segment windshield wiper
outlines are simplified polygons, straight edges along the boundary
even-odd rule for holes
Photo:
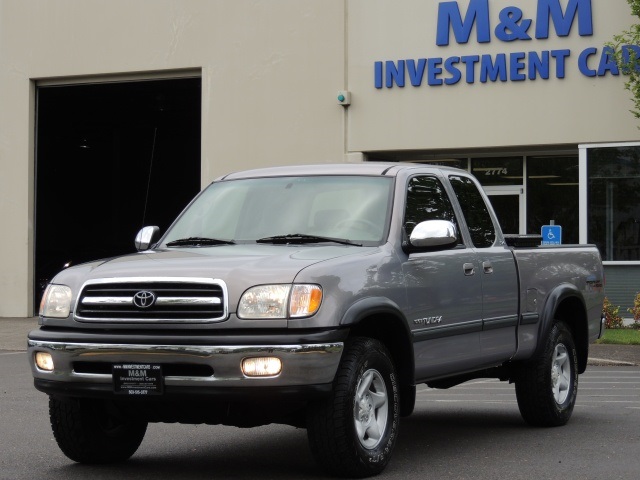
[[[318,243],[321,242],[331,242],[345,245],[362,246],[362,244],[356,243],[346,239],[327,237],[305,234],[297,234],[278,235],[266,237],[256,240],[256,243],[288,244]]]
[[[224,240],[212,238],[202,237],[191,237],[187,238],[179,239],[166,243],[166,247],[181,246],[200,246],[223,245],[233,245],[236,243],[231,240]]]

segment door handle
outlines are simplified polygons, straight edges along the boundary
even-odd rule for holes
[[[493,268],[491,262],[486,261],[482,263],[483,267],[483,270],[485,274],[492,274],[493,272]]]
[[[475,274],[475,267],[473,263],[465,263],[463,266],[465,276],[470,276]]]

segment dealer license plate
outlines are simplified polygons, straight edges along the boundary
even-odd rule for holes
[[[121,395],[136,396],[163,395],[163,378],[161,365],[153,364],[123,363],[125,364],[114,364],[112,369],[114,392]]]

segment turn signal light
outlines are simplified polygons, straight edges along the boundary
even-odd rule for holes
[[[320,286],[316,285],[308,285],[302,284],[300,285],[294,285],[291,294],[289,310],[292,318],[308,317],[316,313],[320,306],[322,299],[322,290]]]
[[[41,352],[37,352],[35,356],[35,362],[37,366],[40,370],[49,371],[54,371],[54,363],[52,357],[49,353]]]
[[[241,368],[244,375],[248,377],[270,377],[279,375],[282,370],[282,363],[280,359],[276,357],[256,357],[252,358],[247,358],[243,359]]]

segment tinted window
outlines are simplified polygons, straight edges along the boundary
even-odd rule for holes
[[[562,225],[562,237],[563,243],[579,243],[579,231],[577,219],[577,214],[579,207],[578,156],[559,157],[550,156],[548,157],[527,157],[527,233],[540,233],[542,225],[548,225],[552,219],[556,225]],[[627,193],[633,191],[625,189]],[[591,208],[588,212],[594,212]]]
[[[509,157],[491,158],[473,159],[471,171],[473,174],[483,186],[510,185],[521,185],[523,181],[523,159],[520,155],[519,157]]]
[[[453,175],[449,178],[459,202],[467,223],[472,241],[475,247],[486,248],[493,245],[496,237],[495,229],[485,202],[476,185],[470,178]]]
[[[404,225],[407,236],[410,236],[415,226],[421,222],[429,220],[447,220],[453,223],[458,231],[458,224],[456,220],[454,211],[447,194],[439,180],[435,177],[420,176],[410,178],[407,190],[407,196]],[[460,238],[458,234],[459,243],[460,243]]]
[[[604,261],[640,261],[640,147],[634,146],[615,147],[595,148],[587,150],[588,188],[588,242],[594,242],[599,248]]]

